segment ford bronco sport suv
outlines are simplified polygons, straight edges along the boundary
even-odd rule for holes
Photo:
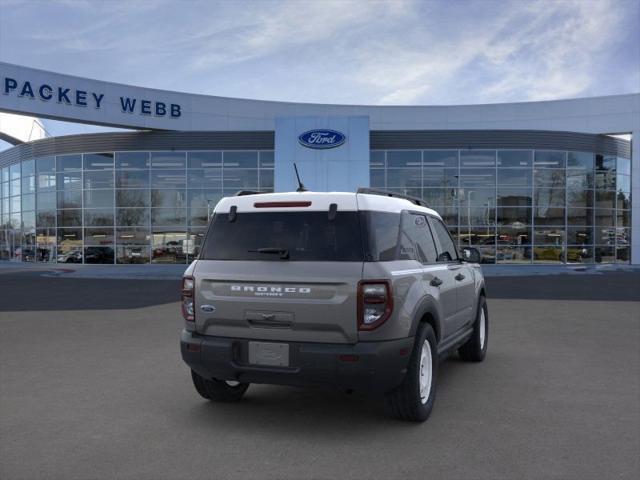
[[[189,366],[196,391],[206,399],[226,402],[239,400],[251,383],[304,386],[331,385],[349,390],[359,389],[382,393],[389,413],[404,420],[426,421],[435,400],[438,360],[456,350],[465,361],[482,362],[487,350],[488,318],[484,283],[477,250],[465,247],[461,257],[439,214],[425,206],[421,200],[370,189],[359,189],[357,193],[334,193],[304,192],[257,194],[241,191],[237,196],[224,198],[216,205],[199,257],[189,266],[182,281],[182,308],[185,324],[181,337],[181,354]]]

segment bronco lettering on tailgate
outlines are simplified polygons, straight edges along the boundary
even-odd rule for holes
[[[232,292],[237,292],[252,293],[256,296],[283,296],[283,294],[291,293],[296,294],[311,294],[311,289],[307,287],[293,287],[271,286],[240,285],[231,285],[230,288]]]

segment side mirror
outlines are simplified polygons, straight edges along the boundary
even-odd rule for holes
[[[462,252],[463,261],[471,263],[481,263],[481,255],[478,249],[471,247],[463,247]]]
[[[453,260],[449,252],[444,251],[446,252],[443,252],[438,256],[436,261],[439,262],[450,262]]]

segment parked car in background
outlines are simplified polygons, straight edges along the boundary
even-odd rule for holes
[[[57,256],[57,263],[82,263],[82,252],[81,248],[76,250],[72,250],[65,252],[61,253],[59,252]]]

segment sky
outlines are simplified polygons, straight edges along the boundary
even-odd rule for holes
[[[528,0],[360,1],[338,0],[255,1],[137,0],[120,1],[74,0],[0,0],[0,61],[92,78],[156,88],[222,96],[298,102],[385,105],[438,105],[533,101],[640,92],[640,0]],[[107,130],[102,128],[45,121],[51,135]]]

